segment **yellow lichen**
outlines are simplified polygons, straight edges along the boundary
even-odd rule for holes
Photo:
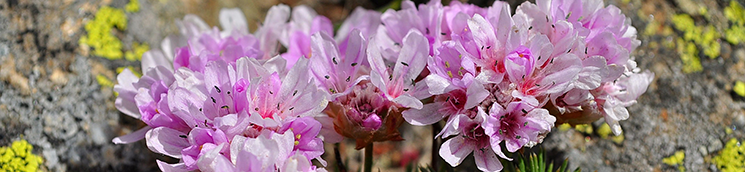
[[[96,13],[94,19],[85,24],[85,30],[87,31],[87,35],[82,36],[79,41],[80,44],[86,45],[94,48],[94,54],[112,60],[121,59],[123,55],[122,48],[122,42],[112,33],[112,29],[115,27],[121,30],[125,30],[127,26],[127,18],[123,11],[120,9],[104,6]]]
[[[738,44],[741,42],[745,41],[745,10],[738,2],[734,1],[730,1],[730,5],[724,9],[725,16],[732,24],[729,28],[725,30],[725,39],[729,42],[733,44]]]
[[[96,79],[98,83],[101,87],[110,87],[110,88],[114,86],[114,82],[105,76],[100,74],[96,76]]]
[[[566,131],[572,128],[570,124],[568,123],[564,123],[560,125],[557,127],[560,131]]]
[[[611,137],[611,141],[612,141],[617,144],[622,144],[625,139],[624,135],[622,134],[617,136],[613,136]]]
[[[694,43],[695,42],[700,45],[703,49],[703,53],[713,59],[714,58],[718,57],[720,54],[721,46],[719,42],[718,41],[721,35],[712,26],[707,26],[703,33],[703,35],[697,39],[694,39]]]
[[[0,172],[10,171],[9,172],[15,171],[24,172],[34,172],[38,170],[39,166],[43,161],[41,157],[36,155],[32,153],[33,146],[29,144],[26,140],[19,140],[12,143],[10,147],[0,147]]]
[[[140,9],[139,1],[137,0],[130,0],[128,4],[126,4],[125,9],[126,12],[138,12]]]
[[[130,70],[134,75],[138,77],[138,78],[142,76],[142,74],[136,70],[135,70],[133,66],[127,66],[125,67],[118,67],[116,70],[117,74],[121,73],[125,68]]]
[[[734,86],[733,91],[740,96],[745,97],[745,83],[744,83],[741,81],[737,81]]]
[[[663,163],[673,166],[675,166],[677,165],[679,169],[680,172],[685,171],[685,169],[682,165],[683,161],[685,158],[685,152],[682,150],[675,152],[675,154],[669,157],[665,158],[662,159]]]
[[[721,171],[726,172],[738,172],[745,171],[745,146],[741,145],[737,139],[730,139],[727,143],[724,149],[721,150],[717,156],[713,159],[713,163],[716,164],[717,168]]]
[[[129,61],[138,61],[142,59],[142,55],[149,50],[149,45],[146,43],[142,43],[142,44],[135,42],[132,47],[133,50],[127,51],[125,54],[125,59]]]
[[[603,123],[597,130],[597,134],[603,139],[609,138],[607,137],[613,132],[607,123]]]
[[[593,133],[593,129],[591,125],[587,124],[580,124],[575,126],[575,130],[576,130],[583,133],[588,134],[589,134]]]
[[[698,57],[698,49],[697,49],[695,44],[688,42],[684,41],[684,40],[679,38],[676,42],[677,44],[677,50],[683,63],[682,71],[685,73],[689,73],[698,72],[703,70],[703,68]]]

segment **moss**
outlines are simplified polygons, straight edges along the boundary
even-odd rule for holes
[[[135,42],[132,47],[133,50],[127,51],[125,54],[125,59],[129,61],[139,61],[142,59],[142,55],[149,50],[149,45],[146,43],[142,43],[142,44]]]
[[[4,172],[5,171],[33,172],[37,171],[40,165],[43,161],[41,157],[36,155],[32,153],[33,146],[29,144],[26,140],[19,140],[14,142],[8,147],[0,147],[0,171]]]
[[[741,145],[737,139],[730,139],[727,143],[724,149],[721,150],[718,155],[714,158],[713,162],[717,167],[720,171],[727,172],[736,172],[745,171],[745,146]]]
[[[96,13],[94,19],[85,24],[85,28],[87,35],[82,36],[79,41],[80,44],[90,46],[94,48],[94,54],[112,60],[121,59],[123,55],[122,50],[122,42],[117,37],[113,35],[112,30],[114,28],[121,30],[125,30],[127,26],[127,18],[123,11],[120,9],[104,6]]]
[[[741,81],[737,81],[734,86],[733,91],[740,96],[745,97],[745,83],[744,83]]]
[[[138,12],[140,9],[139,1],[137,0],[130,0],[128,4],[126,4],[125,9],[126,12]]]

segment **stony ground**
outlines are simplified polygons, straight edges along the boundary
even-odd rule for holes
[[[51,171],[156,171],[155,159],[170,161],[167,157],[151,153],[143,142],[127,145],[113,145],[110,139],[133,131],[145,125],[119,112],[113,107],[115,96],[110,85],[99,81],[99,75],[115,82],[116,68],[126,66],[138,66],[138,62],[122,60],[109,60],[92,55],[89,49],[79,46],[78,40],[85,34],[84,26],[104,4],[122,9],[127,1],[47,0],[0,0],[0,122],[0,146],[9,145],[13,140],[25,139],[34,146],[34,153],[44,157],[42,170]],[[583,133],[572,130],[554,130],[542,145],[556,161],[568,158],[572,167],[580,167],[586,171],[676,171],[681,166],[690,171],[718,171],[711,161],[731,138],[745,139],[745,99],[732,91],[735,81],[745,81],[745,45],[716,40],[721,43],[721,55],[712,59],[699,53],[703,71],[686,73],[675,41],[685,33],[673,27],[672,15],[687,14],[693,17],[696,25],[708,25],[721,32],[731,25],[724,17],[722,10],[729,5],[729,1],[659,0],[611,0],[606,2],[620,7],[640,32],[639,37],[643,42],[635,54],[639,66],[656,74],[655,80],[636,105],[629,108],[632,115],[629,120],[621,122],[624,139],[617,143],[610,139],[604,139],[596,132]],[[188,13],[196,14],[215,26],[219,9],[225,7],[241,7],[253,28],[263,19],[263,13],[277,1],[222,1],[215,3],[205,0],[168,1],[140,0],[140,12],[126,13],[129,27],[123,31],[115,31],[126,49],[130,49],[133,42],[145,42],[155,47],[163,37],[177,31],[173,21]],[[392,170],[401,170],[406,161],[416,160],[423,164],[430,163],[431,128],[405,126],[404,142],[376,144],[376,167]],[[361,5],[372,8],[384,5],[365,1],[344,3],[337,0],[303,0],[285,2],[291,5],[306,4],[335,21],[340,21],[355,6]],[[348,145],[342,145],[341,150],[349,169],[357,169],[361,154]],[[666,165],[661,160],[679,151],[686,153],[681,165]],[[458,169],[467,171],[473,165],[471,160]],[[481,4],[492,4],[487,1],[477,1]],[[702,7],[708,11],[704,14],[699,11]],[[592,124],[597,130],[601,123]],[[327,160],[335,162],[330,155]]]

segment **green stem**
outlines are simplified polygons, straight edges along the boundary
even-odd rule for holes
[[[370,143],[369,145],[365,147],[365,153],[364,172],[371,172],[372,168],[373,150],[373,143]]]

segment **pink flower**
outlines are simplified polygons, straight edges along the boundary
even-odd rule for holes
[[[331,96],[332,100],[350,93],[353,87],[364,80],[368,80],[369,76],[363,69],[363,62],[367,60],[365,52],[366,46],[366,41],[362,34],[357,30],[353,30],[348,37],[348,46],[347,51],[342,54],[334,41],[330,36],[324,33],[317,33],[312,36],[312,45],[313,55],[310,57],[311,75],[317,85],[323,90],[328,92]]]
[[[439,121],[445,118],[459,114],[463,111],[473,108],[486,98],[488,94],[482,83],[474,80],[475,66],[468,58],[462,58],[455,48],[455,42],[449,41],[445,41],[442,47],[438,48],[438,54],[433,58],[428,58],[428,68],[431,73],[424,80],[428,87],[428,93],[435,96],[433,103],[423,105],[423,109],[409,109],[403,112],[403,116],[410,124],[417,125],[428,125]]]
[[[488,114],[479,108],[479,113],[483,115],[488,115],[487,119],[484,121],[483,126],[485,132],[491,139],[490,141],[492,148],[496,149],[500,148],[500,143],[504,141],[508,152],[514,152],[524,146],[531,147],[541,142],[543,138],[552,128],[556,119],[549,114],[547,110],[540,108],[536,108],[522,102],[510,102],[505,109],[499,104],[492,105]]]
[[[423,89],[417,89],[415,80],[426,65],[426,59],[428,55],[427,39],[417,31],[411,30],[403,39],[403,46],[394,63],[385,62],[377,46],[369,46],[367,53],[369,62],[371,66],[370,78],[372,83],[382,91],[387,99],[408,108],[421,109],[422,105],[421,101],[414,97],[411,92],[422,90]],[[369,44],[377,44],[374,38]],[[390,66],[394,67],[391,70]]]
[[[449,164],[454,167],[460,164],[467,156],[473,152],[474,159],[479,170],[484,171],[501,171],[503,167],[496,154],[498,154],[505,159],[506,157],[500,150],[501,148],[497,147],[494,149],[489,145],[490,137],[485,132],[485,128],[482,128],[482,123],[484,122],[485,114],[481,113],[477,114],[474,114],[474,119],[462,114],[452,117],[447,123],[455,123],[451,126],[457,126],[457,128],[447,128],[442,132],[449,133],[442,136],[444,138],[452,135],[456,135],[442,144],[438,154]]]

